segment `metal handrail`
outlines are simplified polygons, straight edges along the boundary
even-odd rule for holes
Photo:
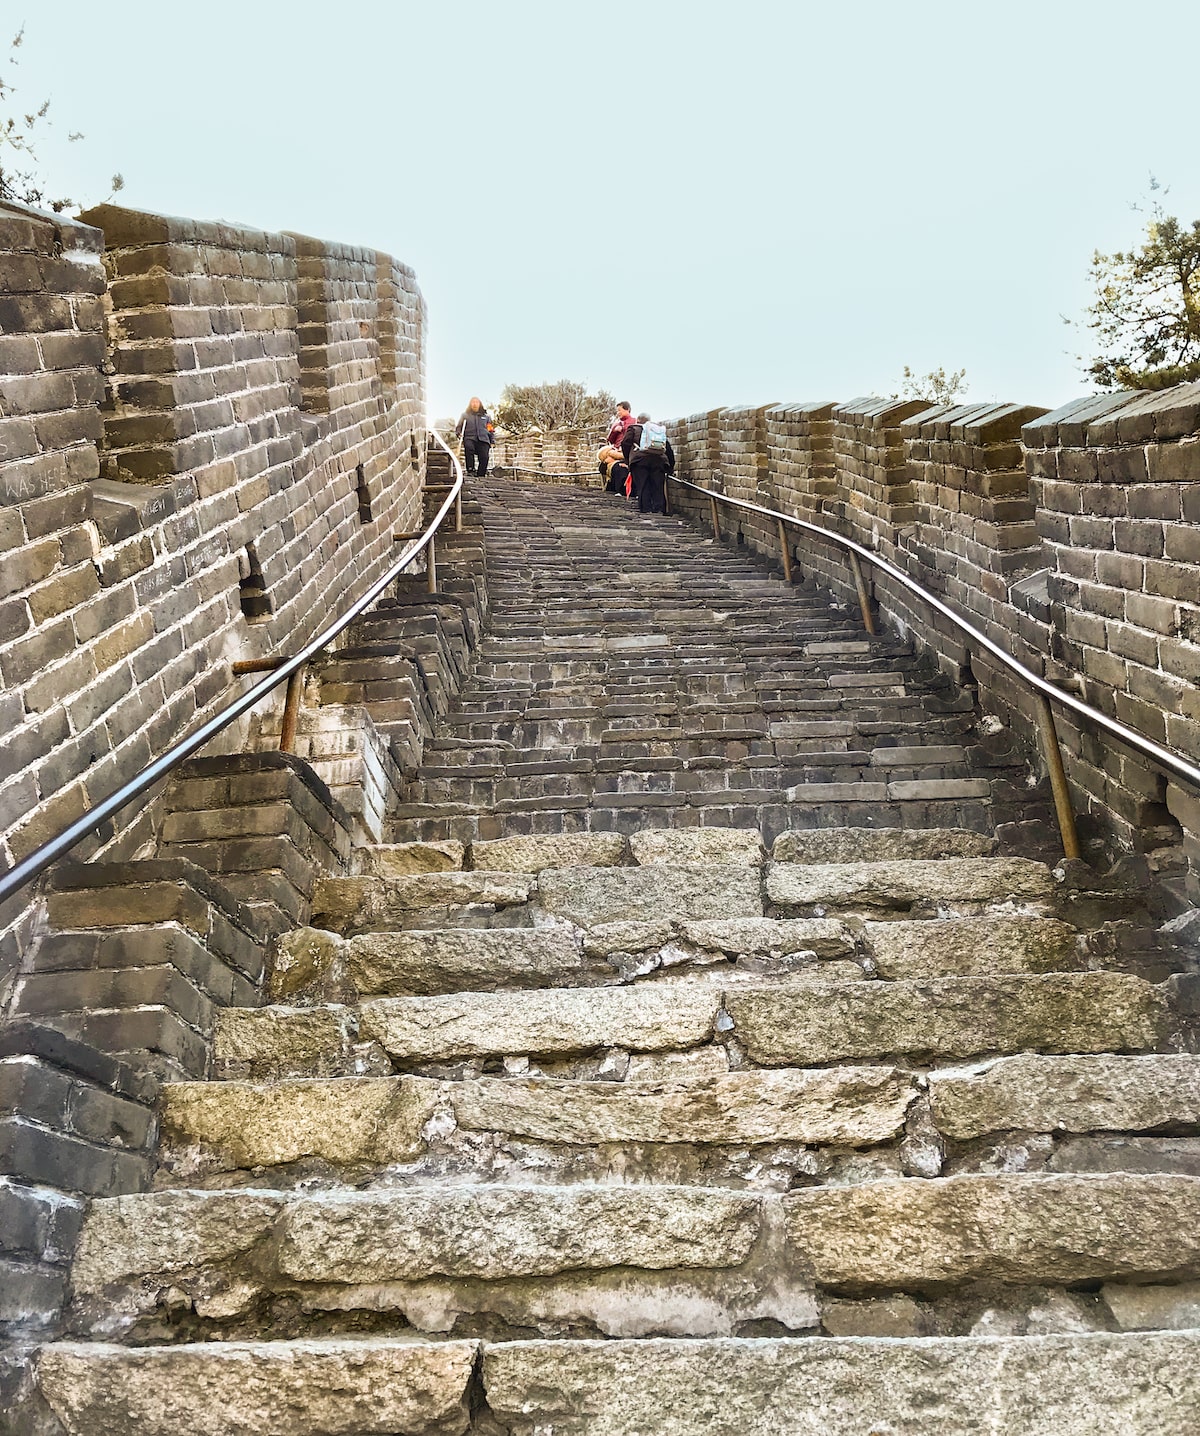
[[[669,481],[705,496],[711,502],[715,536],[721,537],[716,505],[720,503],[770,519],[778,524],[786,576],[790,579],[790,559],[784,535],[785,524],[834,543],[849,555],[866,631],[875,632],[858,561],[864,560],[928,604],[976,646],[984,650],[1033,691],[1040,701],[1039,721],[1066,856],[1079,857],[1079,846],[1053,719],[1052,704],[1062,707],[1120,741],[1160,768],[1200,790],[1200,767],[1180,754],[1157,743],[1034,672],[908,574],[872,550],[821,525],[744,500],[725,495],[672,475]]]
[[[463,466],[434,429],[428,431],[437,443],[447,452],[456,476],[434,518],[389,567],[351,607],[293,657],[280,660],[249,660],[242,671],[256,671],[270,664],[273,670],[194,732],[178,742],[111,794],[0,877],[0,903],[4,902],[87,836],[178,766],[284,682],[289,683],[289,704],[298,709],[299,685],[294,681],[301,670],[382,596],[388,585],[395,581],[415,558],[428,548],[429,591],[435,592],[434,537],[453,506],[458,530],[462,527]]]

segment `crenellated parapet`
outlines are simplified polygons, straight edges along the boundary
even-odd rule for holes
[[[875,551],[942,598],[1033,671],[1082,695],[1091,705],[1185,755],[1200,754],[1200,384],[1151,393],[1130,392],[1087,398],[1054,410],[1008,403],[941,405],[881,398],[713,412],[720,469],[704,441],[706,414],[673,422],[682,476],[832,529]],[[1200,869],[1200,802],[1129,753],[1063,716],[1059,723],[1076,802],[1096,831],[1137,852],[1182,844],[1195,872]],[[960,638],[897,582],[869,573],[872,595],[884,621],[906,633],[951,677],[976,681],[984,705],[1033,740],[1034,702],[986,652],[969,652]],[[856,601],[851,574],[837,549],[791,531],[792,564],[846,604]],[[726,509],[721,518],[728,535],[771,554],[779,550],[774,524]],[[709,522],[708,503],[680,492],[677,508]],[[748,418],[762,413],[766,439],[760,450]]]
[[[394,557],[393,534],[418,525],[425,460],[425,305],[410,268],[375,250],[104,205],[88,213],[86,225],[10,206],[0,210],[0,368],[4,400],[0,428],[0,853],[6,862],[21,859],[235,695],[243,683],[231,665],[298,647],[368,587]],[[30,919],[27,907],[0,914],[0,999]],[[154,810],[129,810],[123,830],[102,837],[118,857],[147,842],[157,821]]]

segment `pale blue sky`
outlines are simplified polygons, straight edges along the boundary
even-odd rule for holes
[[[485,4],[207,0],[207,4],[6,0],[4,15],[27,25],[20,76],[23,100],[52,96],[59,129],[43,154],[64,185],[102,198],[108,172],[123,169],[132,206],[290,230],[386,249],[414,266],[431,308],[430,391],[433,415],[457,411],[474,391],[493,401],[504,382],[583,377],[665,417],[719,404],[851,397],[898,388],[901,368],[967,367],[972,396],[1054,405],[1089,389],[1072,357],[1083,341],[1061,323],[1086,305],[1091,251],[1131,243],[1141,222],[1130,210],[1152,172],[1172,188],[1166,204],[1187,220],[1200,216],[1195,80],[1200,24],[1197,0],[1039,0],[836,4],[647,0],[582,6],[538,0]],[[60,137],[78,127],[88,138],[68,149]]]

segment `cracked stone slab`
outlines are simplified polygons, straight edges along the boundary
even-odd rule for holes
[[[644,867],[596,869],[578,868],[548,869],[539,876],[539,900],[543,909],[585,928],[615,922],[660,920],[666,918],[762,917],[763,905],[759,868],[745,865],[699,865],[677,866],[658,864]]]
[[[1200,1424],[1200,1389],[1194,1375],[1200,1356],[1200,1332],[1136,1336],[1101,1334],[990,1339],[751,1339],[616,1341],[529,1341],[485,1346],[483,1373],[490,1411],[510,1436],[730,1436],[922,1436],[993,1432],[1009,1436],[1192,1436]]]
[[[823,918],[802,919],[725,918],[702,920],[685,920],[677,925],[683,940],[703,949],[728,953],[762,955],[811,951],[822,957],[833,957],[852,953],[854,949],[853,937],[843,923],[835,919]]]
[[[553,1275],[574,1270],[628,1267],[655,1270],[734,1267],[746,1261],[759,1231],[761,1198],[726,1190],[644,1185],[567,1187],[478,1185],[455,1187],[436,1186],[313,1196],[288,1202],[281,1220],[277,1267],[283,1276],[307,1282],[368,1283],[459,1276],[492,1280]]]
[[[640,952],[666,945],[672,939],[675,923],[665,920],[656,920],[604,923],[588,929],[583,936],[584,952],[591,956],[605,957],[618,952]]]
[[[1054,919],[996,914],[947,920],[868,922],[863,927],[864,940],[881,978],[919,980],[953,976],[980,976],[995,973],[1030,973],[1075,970],[1082,965],[1075,951],[1076,930],[1069,925]]]
[[[1120,1278],[1179,1279],[1200,1274],[1200,1178],[1123,1174],[1055,1176],[1013,1174],[874,1182],[857,1186],[814,1188],[784,1198],[789,1240],[816,1281],[832,1287],[902,1289],[989,1279],[1012,1283],[1057,1284]]]
[[[935,861],[897,860],[835,864],[771,864],[767,871],[768,900],[781,906],[844,905],[910,906],[921,901],[962,902],[1003,901],[1049,897],[1054,891],[1054,879],[1045,864],[1021,858],[955,858]]]
[[[427,909],[475,905],[502,907],[524,904],[537,892],[537,877],[532,874],[477,871],[447,871],[389,878],[370,876],[318,878],[314,886],[313,923],[345,935],[388,927]]]
[[[409,843],[367,846],[353,850],[357,874],[389,878],[435,872],[462,870],[464,865],[465,845],[458,840]]]
[[[1145,1050],[1161,1043],[1168,1026],[1167,1002],[1160,990],[1139,979],[1116,972],[977,978],[950,978],[924,982],[797,983],[772,990],[729,988],[725,1002],[737,1036],[752,1061],[771,1066],[807,1065],[849,1059],[899,1055],[953,1057],[1016,1053],[1029,1048],[1055,1054]]]
[[[308,1007],[269,1006],[255,1009],[227,1008],[218,1011],[213,1040],[213,1061],[216,1072],[236,1070],[309,1073],[325,1067],[327,1073],[343,1064],[355,1037],[351,1010],[339,1005]]]
[[[937,860],[949,858],[990,856],[997,847],[996,838],[962,829],[899,829],[833,828],[810,830],[794,830],[783,833],[775,840],[772,855],[776,863],[833,864],[903,860]]]
[[[698,984],[641,984],[627,987],[576,989],[548,989],[535,993],[468,993],[426,998],[387,998],[363,1004],[360,1017],[360,1036],[376,1040],[391,1057],[405,1061],[438,1061],[477,1056],[576,1053],[611,1047],[644,1052],[687,1048],[710,1040],[721,1003],[720,989]]]
[[[471,846],[472,867],[497,871],[537,873],[547,868],[590,867],[608,867],[621,865],[627,858],[627,841],[619,834],[587,833],[576,834],[517,836],[488,841],[476,841]]]
[[[435,1111],[438,1098],[436,1085],[412,1078],[298,1079],[266,1083],[234,1082],[168,1083],[163,1090],[162,1128],[164,1145],[178,1154],[175,1165],[186,1172],[194,1167],[216,1170],[231,1170],[284,1164],[315,1157],[331,1163],[385,1165],[414,1159],[424,1150],[423,1127]]]
[[[640,865],[759,865],[765,857],[761,835],[757,829],[744,829],[705,827],[690,829],[666,830],[644,830],[630,836],[630,846],[634,862]]]
[[[255,1191],[219,1192],[170,1191],[93,1200],[85,1218],[72,1269],[72,1285],[76,1296],[100,1291],[106,1284],[151,1273],[165,1277],[204,1263],[224,1263],[241,1257],[269,1235],[283,1207],[284,1193]]]
[[[366,1340],[324,1340],[225,1342],[138,1348],[64,1342],[42,1347],[37,1357],[37,1385],[69,1436],[234,1436],[317,1436],[462,1436],[469,1426],[468,1391],[479,1344],[472,1341],[421,1342],[373,1338]]]
[[[540,1141],[585,1144],[620,1142],[746,1144],[785,1142],[865,1146],[890,1140],[900,1133],[917,1088],[911,1075],[888,1067],[841,1068],[824,1071],[741,1072],[684,1082],[577,1083],[544,1079],[481,1079],[453,1084],[447,1089],[458,1124],[467,1129],[502,1132]]]
[[[1200,1056],[1185,1054],[1121,1056],[1111,1054],[1051,1056],[1023,1053],[968,1070],[933,1072],[929,1080],[933,1117],[940,1131],[954,1139],[970,1139],[1006,1129],[1040,1132],[1146,1132],[1161,1128],[1177,1131],[1200,1131]]]

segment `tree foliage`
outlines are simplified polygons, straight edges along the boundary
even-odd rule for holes
[[[508,384],[503,391],[494,416],[498,424],[511,432],[518,433],[533,429],[588,428],[607,423],[614,411],[616,402],[611,394],[603,390],[589,393],[585,384],[562,379],[557,381],[526,385]]]
[[[966,368],[947,373],[943,366],[919,376],[906,364],[903,369],[901,389],[891,397],[925,401],[932,405],[950,403],[964,395],[969,387],[966,381]]]
[[[1085,371],[1103,388],[1159,389],[1200,378],[1200,219],[1188,225],[1166,214],[1159,199],[1152,200],[1144,239],[1139,248],[1107,254],[1095,253],[1091,267],[1096,299],[1087,312],[1098,352]],[[1162,187],[1152,178],[1152,194]]]
[[[50,100],[46,99],[29,109],[23,109],[17,101],[15,75],[24,38],[23,27],[10,42],[8,54],[0,67],[0,200],[60,213],[65,210],[78,208],[74,200],[66,196],[53,197],[39,168],[36,146],[53,122],[49,118]],[[123,176],[114,174],[111,181],[111,194],[124,188]],[[82,132],[71,132],[67,138],[72,142],[83,139]]]

